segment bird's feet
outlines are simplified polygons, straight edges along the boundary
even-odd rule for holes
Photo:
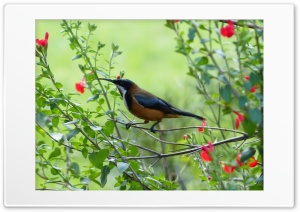
[[[130,122],[127,122],[129,123],[125,123],[127,124],[125,125],[127,130],[134,124]]]
[[[155,133],[156,133],[156,130],[154,128],[155,125],[154,125],[150,128],[150,132]]]

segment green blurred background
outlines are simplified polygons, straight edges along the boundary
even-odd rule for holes
[[[141,87],[166,100],[177,107],[201,116],[206,116],[200,112],[204,107],[202,96],[197,94],[195,79],[187,75],[188,69],[186,58],[182,55],[174,51],[177,44],[175,39],[176,35],[173,31],[164,26],[166,20],[87,20],[83,21],[83,26],[79,33],[86,36],[88,22],[96,24],[97,28],[90,40],[90,45],[95,49],[99,40],[106,45],[102,50],[102,56],[99,61],[100,66],[107,68],[109,58],[111,51],[111,44],[119,45],[119,49],[123,53],[112,61],[114,68],[111,73],[115,78],[121,71],[125,71],[125,78],[131,79]],[[48,62],[57,81],[63,84],[64,93],[76,92],[75,87],[75,83],[80,81],[83,75],[78,67],[78,63],[84,63],[80,59],[72,61],[72,59],[77,53],[70,49],[67,37],[62,35],[60,26],[61,20],[36,20],[36,38],[44,39],[45,31],[49,32],[48,57]],[[200,170],[192,160],[185,156],[168,158],[167,162],[170,172],[176,176],[185,166],[186,168],[181,175],[184,179],[188,190],[197,189],[201,182],[198,178]],[[129,137],[136,140],[138,144],[155,149],[160,152],[163,147],[158,143],[142,132],[132,128]],[[198,126],[202,123],[195,119],[183,117],[178,119],[167,119],[160,123],[160,128],[166,129],[175,127],[194,126]],[[85,101],[92,95],[88,90],[83,94],[74,97],[81,105],[84,109],[95,110],[95,104]],[[165,140],[173,142],[181,142],[183,134],[190,132],[197,132],[197,130],[188,130],[169,133],[163,135]],[[103,189],[117,189],[112,186],[115,184],[114,175],[118,175],[117,170],[115,168],[109,175],[108,183]],[[84,159],[79,153],[74,153],[71,158],[78,161],[82,167],[90,165],[88,159]],[[163,172],[163,167],[162,160],[153,167],[152,171],[157,175]],[[119,99],[117,108],[123,109],[129,117],[133,117],[125,108],[121,99]],[[91,183],[90,189],[101,189],[98,185]],[[149,166],[154,160],[145,160],[145,167]],[[37,176],[36,187],[44,181]],[[44,80],[42,82],[51,86],[51,82]],[[40,68],[37,68],[36,73],[40,74]],[[127,136],[127,131],[123,130],[122,133]],[[166,150],[173,150],[171,146]],[[142,150],[141,155],[146,154]],[[37,140],[41,139],[38,134]],[[180,26],[182,30],[185,26]],[[151,126],[152,122],[146,126]]]

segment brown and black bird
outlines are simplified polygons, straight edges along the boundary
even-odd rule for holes
[[[195,118],[201,120],[205,120],[204,118],[188,112],[186,112],[176,108],[164,100],[137,86],[135,83],[128,79],[115,79],[115,80],[104,78],[100,78],[100,80],[105,80],[114,83],[117,87],[120,93],[123,98],[125,105],[130,112],[137,117],[144,120],[144,123],[148,123],[150,121],[157,121],[151,126],[150,131],[155,133],[154,127],[165,118],[177,118],[181,116],[186,116]],[[127,130],[130,126],[141,123],[129,123],[126,126]]]

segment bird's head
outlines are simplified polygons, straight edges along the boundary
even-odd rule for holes
[[[130,89],[134,84],[135,86],[135,83],[128,79],[116,79],[114,80],[106,78],[99,78],[100,80],[104,80],[114,83],[119,89],[120,90],[124,91],[124,90],[126,91]]]

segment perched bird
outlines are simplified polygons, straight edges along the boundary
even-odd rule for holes
[[[181,116],[186,116],[195,118],[201,120],[205,120],[204,118],[188,112],[186,112],[176,108],[164,100],[137,86],[135,83],[128,79],[115,79],[115,80],[104,78],[98,78],[101,80],[105,80],[114,83],[117,87],[120,93],[123,98],[125,105],[130,112],[137,117],[144,120],[144,123],[148,123],[150,121],[157,121],[151,126],[150,131],[155,133],[154,127],[160,122],[161,122],[163,118],[177,118]],[[125,128],[129,129],[131,125],[139,124],[143,124],[141,123],[128,123]]]

